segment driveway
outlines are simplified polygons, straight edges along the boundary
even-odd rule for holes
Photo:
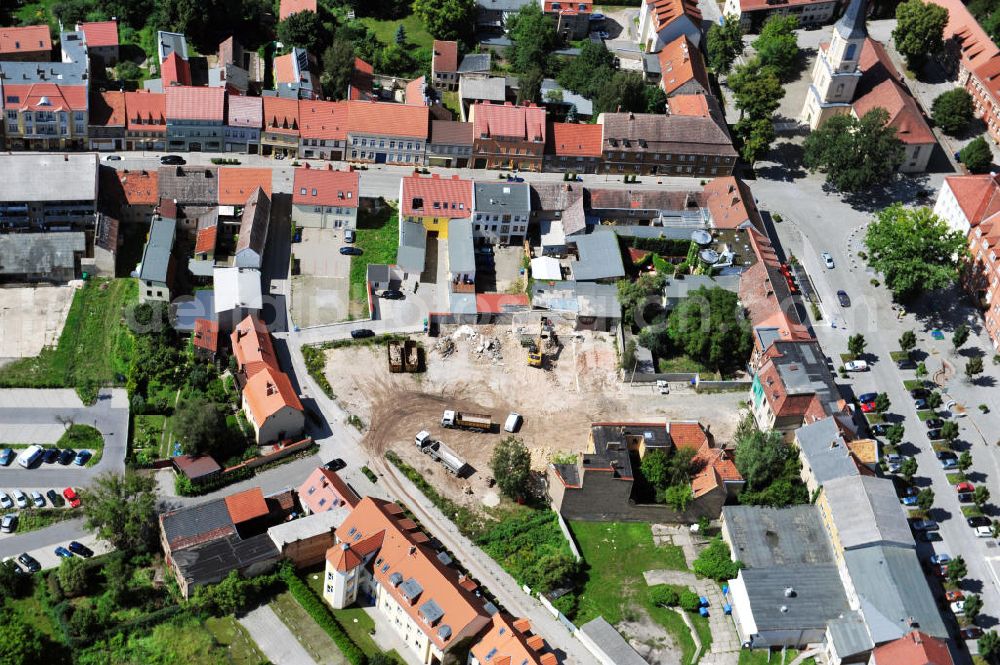
[[[274,665],[317,665],[315,661],[298,641],[294,635],[268,605],[262,605],[239,619],[240,624],[245,628],[261,650]]]
[[[338,250],[343,244],[343,232],[339,230],[306,228],[302,232],[302,242],[292,245],[291,254],[299,260],[300,274],[292,277],[291,317],[297,325],[303,328],[334,323],[347,319],[349,311],[349,296],[350,256],[341,255]]]

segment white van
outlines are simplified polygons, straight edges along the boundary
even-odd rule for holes
[[[522,420],[521,415],[515,412],[510,414],[505,421],[504,429],[506,432],[513,433],[517,432],[520,427]]]
[[[41,456],[43,452],[43,448],[38,445],[31,445],[20,453],[17,458],[17,463],[23,467],[28,468],[36,462]]]

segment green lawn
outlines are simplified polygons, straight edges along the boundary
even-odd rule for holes
[[[930,409],[926,409],[917,411],[917,413],[919,420],[924,421],[937,416],[936,411]]]
[[[922,388],[926,387],[924,379],[910,379],[903,382],[904,387],[909,391],[916,389]]]
[[[399,224],[396,204],[387,204],[376,214],[359,212],[355,246],[363,250],[363,255],[351,257],[350,280],[350,294],[353,306],[356,302],[366,309],[366,272],[368,264],[391,264],[395,262],[398,245],[398,232]]]
[[[204,624],[205,629],[211,634],[217,643],[228,650],[229,661],[233,665],[265,665],[269,662],[249,635],[233,616],[225,616],[223,617],[209,617]]]
[[[137,286],[134,279],[92,280],[76,292],[62,333],[55,348],[45,348],[38,357],[18,360],[0,369],[0,386],[36,388],[80,387],[121,384],[120,378],[127,374],[131,355],[134,349],[134,338],[131,331],[123,324],[125,308],[137,300]]]
[[[387,45],[394,44],[398,25],[403,24],[407,43],[418,48],[422,47],[431,48],[433,43],[433,38],[427,31],[422,23],[416,16],[412,14],[402,19],[396,20],[380,20],[369,17],[361,18],[357,20],[372,30],[375,34],[378,40]]]
[[[100,431],[90,425],[78,424],[72,424],[64,433],[56,443],[57,448],[71,448],[75,450],[89,450],[94,453],[85,466],[92,466],[99,462],[103,453],[104,439]]]
[[[865,416],[869,424],[876,424],[884,422],[884,418],[882,414],[876,413],[864,413]]]
[[[965,518],[978,517],[983,515],[982,511],[975,505],[963,505],[961,508],[962,513]]]
[[[579,596],[579,608],[573,619],[578,626],[600,615],[614,625],[636,611],[636,606],[641,606],[652,618],[666,629],[682,653],[681,663],[689,663],[693,655],[695,646],[689,630],[681,617],[672,609],[653,606],[648,599],[647,586],[642,574],[645,570],[660,569],[688,570],[680,546],[657,547],[653,542],[649,524],[620,523],[572,522],[570,526],[587,566],[587,579]],[[703,644],[706,653],[712,641],[707,621],[696,614],[689,614]]]
[[[445,91],[442,95],[442,103],[444,107],[450,110],[454,114],[456,119],[461,118],[461,112],[460,101],[458,97],[458,93],[453,91]]]
[[[793,649],[787,649],[783,659],[779,649],[773,652],[763,649],[755,649],[753,650],[741,650],[739,658],[739,665],[788,665],[798,656],[798,652]],[[811,657],[804,660],[802,665],[816,665],[815,659]]]
[[[714,372],[697,361],[685,356],[676,356],[671,358],[660,358],[658,361],[658,370],[662,373],[696,373],[708,375],[714,375]]]

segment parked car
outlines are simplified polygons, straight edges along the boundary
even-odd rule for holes
[[[356,239],[356,233],[354,229],[346,229],[344,233],[344,242],[349,243],[354,243]]]
[[[356,329],[351,331],[351,337],[355,339],[361,339],[371,337],[375,335],[374,331],[367,329],[362,328],[360,329]]]
[[[41,566],[37,560],[27,553],[23,553],[17,557],[17,561],[27,569],[29,573],[35,573],[41,570]]]
[[[23,491],[19,490],[14,490],[12,494],[16,503],[18,507],[23,509],[28,508],[29,504],[27,495]]]
[[[346,467],[346,463],[343,459],[339,458],[334,458],[328,462],[323,465],[325,469],[336,472]]]
[[[970,625],[962,628],[960,632],[963,639],[969,640],[978,639],[983,636],[983,630],[979,627],[974,625]]]
[[[851,301],[846,291],[842,290],[837,290],[837,296],[838,300],[841,306],[845,307],[849,307],[851,305]]]
[[[871,433],[876,436],[884,436],[887,432],[889,428],[889,425],[885,423],[878,423],[871,426]]]
[[[915,388],[910,390],[910,394],[911,398],[915,399],[920,398],[925,398],[929,395],[929,391],[925,388]]]
[[[45,448],[42,454],[42,459],[43,463],[47,464],[51,464],[56,462],[59,456],[60,452],[59,448]]]
[[[896,361],[897,369],[904,370],[915,370],[917,367],[916,363],[910,359],[904,359]]]
[[[946,564],[952,559],[947,553],[933,554],[929,559],[930,563],[934,565]]]
[[[380,296],[381,298],[389,300],[401,300],[405,298],[403,291],[393,289],[389,289],[383,291]]]
[[[597,37],[603,40],[607,40],[610,36],[608,31],[602,30],[594,32]],[[521,177],[517,177],[512,181],[517,182],[522,182],[525,180]]]
[[[160,158],[160,163],[163,165],[182,165],[186,164],[186,160],[182,157],[178,155],[165,155]]]
[[[35,507],[40,508],[45,507],[45,500],[40,491],[35,490],[31,492],[30,496]]]
[[[948,567],[945,563],[945,565],[941,565],[931,566],[930,569],[931,574],[935,577],[942,579],[946,578],[948,574]]]
[[[972,482],[964,481],[959,483],[955,486],[957,493],[970,493],[974,492],[975,488]]]
[[[69,551],[69,550],[62,546],[57,546],[54,551],[57,556],[61,558],[72,558],[74,557],[73,553]]]
[[[974,494],[970,492],[960,492],[956,495],[960,503],[972,503],[974,500]]]
[[[345,255],[359,256],[363,254],[363,252],[360,248],[354,247],[341,247],[339,250],[340,254]]]
[[[58,463],[62,465],[69,465],[73,460],[76,454],[76,452],[72,449],[64,449],[59,453]]]
[[[922,542],[930,543],[934,542],[938,542],[942,540],[942,536],[938,532],[934,531],[923,531],[925,532],[920,532],[916,535],[916,539]]]
[[[901,504],[908,507],[917,505],[918,501],[918,497],[914,495],[912,496],[904,496],[900,498]]]
[[[87,450],[82,450],[77,452],[72,464],[79,466],[83,466],[89,461],[92,456],[91,452]]]
[[[5,467],[10,465],[13,460],[15,456],[14,451],[9,448],[5,448],[0,451],[0,465]]]
[[[868,392],[862,394],[857,397],[857,401],[860,403],[873,402],[877,399],[877,393],[873,392]]]
[[[940,440],[942,437],[942,432],[940,428],[936,428],[934,429],[928,429],[928,435],[929,439],[934,440]]]
[[[950,590],[945,592],[945,598],[948,603],[957,601],[964,600],[964,593],[960,590]]]
[[[10,496],[6,493],[0,490],[0,508],[5,509],[10,509],[14,507],[14,503]]]
[[[91,557],[94,553],[91,549],[77,541],[71,541],[68,545],[68,549],[75,554],[87,558]]]
[[[894,473],[898,472],[901,468],[903,457],[900,455],[895,453],[891,453],[886,456],[886,460],[887,466],[890,472]]]
[[[942,419],[934,417],[936,418],[930,418],[924,421],[925,424],[928,429],[939,429],[943,426],[944,422]]]
[[[852,360],[845,363],[845,369],[850,372],[860,372],[869,370],[869,366],[865,360]]]
[[[950,470],[958,468],[958,464],[957,459],[953,458],[945,458],[939,461],[944,470]]]
[[[110,155],[105,156],[105,161],[121,161],[122,159],[123,158],[119,155],[112,154]]]
[[[982,515],[974,516],[966,518],[966,520],[969,527],[976,528],[983,526],[991,526],[991,522],[989,518]]]
[[[68,502],[71,508],[76,508],[81,505],[81,501],[79,497],[75,491],[72,487],[68,487],[63,490],[63,495]]]
[[[975,532],[977,537],[982,538],[992,538],[993,532],[992,526],[980,526],[975,528]]]
[[[936,521],[927,519],[923,519],[921,520],[916,520],[912,522],[912,528],[917,531],[937,531],[940,527]]]
[[[589,16],[589,21],[594,22],[604,21],[606,16],[601,13],[594,13]]]
[[[46,493],[45,497],[46,496],[53,507],[61,507],[65,502],[58,492],[53,489],[49,489]]]
[[[17,514],[6,514],[0,520],[0,533],[12,533],[16,531],[18,518]]]
[[[825,265],[829,269],[834,269],[835,265],[833,258],[831,254],[827,252],[823,252],[821,255]]]
[[[508,183],[509,182],[521,183],[525,181],[523,177],[515,175],[508,175],[506,179]],[[603,39],[607,39],[607,32],[601,31],[597,34]]]
[[[864,402],[860,405],[862,413],[871,413],[876,411],[876,406],[874,401],[869,402]]]
[[[953,613],[957,616],[964,615],[964,600],[958,600],[960,601],[955,601],[950,604],[950,608]]]
[[[927,408],[927,403],[925,399],[919,398],[914,400],[914,407],[918,410],[922,410]]]

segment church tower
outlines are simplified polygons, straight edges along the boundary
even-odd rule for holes
[[[808,91],[800,119],[813,130],[820,126],[830,116],[849,112],[861,73],[859,65],[862,48],[867,36],[865,23],[866,11],[866,0],[851,0],[847,10],[834,26],[830,44],[825,49],[821,47],[812,72],[812,83]]]

